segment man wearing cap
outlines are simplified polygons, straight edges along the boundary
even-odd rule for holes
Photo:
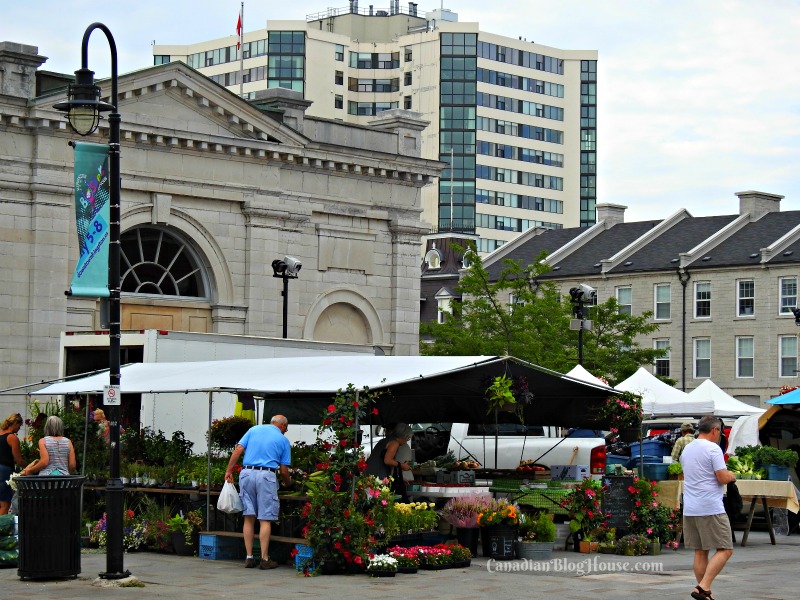
[[[694,440],[694,425],[690,422],[686,422],[681,425],[680,431],[681,436],[674,444],[671,455],[673,462],[678,462],[681,454],[686,446]]]
[[[283,485],[289,487],[290,481],[288,467],[291,463],[291,444],[284,435],[288,428],[288,419],[282,415],[275,415],[271,420],[271,424],[251,427],[238,443],[230,458],[224,480],[233,484],[233,469],[244,452],[243,466],[239,476],[239,481],[243,511],[243,537],[247,555],[245,562],[245,568],[254,568],[257,563],[253,555],[253,546],[255,534],[255,519],[260,520],[259,539],[261,549],[261,558],[259,566],[261,570],[277,568],[278,562],[269,559],[268,549],[271,530],[271,521],[278,521],[280,505],[278,498],[278,475],[280,475]]]

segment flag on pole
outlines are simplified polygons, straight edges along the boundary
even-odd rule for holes
[[[242,33],[242,16],[241,12],[240,12],[237,23],[236,30],[238,38],[237,43],[237,49],[241,49]]]

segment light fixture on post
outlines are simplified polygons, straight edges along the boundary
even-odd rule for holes
[[[121,236],[120,141],[120,129],[121,117],[118,111],[118,89],[117,48],[111,32],[103,23],[94,22],[84,32],[81,48],[81,69],[75,72],[76,82],[68,87],[68,100],[56,104],[53,108],[66,112],[70,125],[79,135],[86,136],[94,132],[99,124],[100,112],[109,112],[109,240],[108,271],[109,305],[109,368],[110,390],[115,390],[118,397],[120,378],[120,344],[121,340],[120,307],[120,240]],[[109,406],[109,442],[110,452],[109,467],[110,475],[106,487],[107,541],[107,557],[106,572],[99,574],[103,579],[120,579],[130,576],[130,572],[123,569],[123,522],[124,490],[120,476],[120,447],[119,404]],[[88,45],[91,34],[96,29],[103,31],[109,43],[111,58],[111,104],[100,101],[100,88],[94,84],[94,72],[88,68]]]
[[[580,286],[569,289],[571,303],[574,303],[573,310],[573,314],[576,318],[571,320],[570,325],[570,330],[578,330],[578,364],[583,365],[583,331],[592,329],[592,321],[585,318],[588,315],[584,309],[586,304],[593,304],[596,298],[596,290],[585,284],[580,284]]]
[[[283,288],[282,292],[283,300],[283,313],[282,336],[286,340],[288,331],[287,327],[288,309],[288,280],[297,278],[302,267],[301,261],[291,256],[285,256],[284,259],[276,259],[272,261],[273,277],[283,278]]]

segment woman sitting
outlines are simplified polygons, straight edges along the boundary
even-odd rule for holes
[[[22,475],[33,475],[37,473],[42,476],[70,475],[70,471],[76,470],[76,458],[72,442],[64,436],[64,428],[63,421],[57,416],[51,416],[46,420],[43,431],[44,435],[39,441],[39,452],[40,458],[29,465],[22,471]]]

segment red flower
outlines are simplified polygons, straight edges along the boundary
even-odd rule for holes
[[[359,407],[359,402],[357,401],[353,401],[353,405],[356,409],[357,408]]]
[[[324,418],[323,424],[326,426],[328,426],[332,424],[332,419],[330,418],[326,418],[325,420]]]
[[[338,541],[334,543],[334,548],[338,550],[339,550],[342,548],[342,544]]]
[[[336,408],[335,405],[332,404],[328,406],[328,412],[331,413],[335,412]]]
[[[374,415],[378,415],[379,413],[378,414],[378,410],[377,408],[373,408],[372,410],[372,414]]]
[[[361,563],[363,562],[361,557],[360,556],[356,556],[354,559],[354,562],[359,565],[363,564]]]
[[[346,447],[348,442],[347,441],[346,439],[342,439],[339,444],[342,447]]]

